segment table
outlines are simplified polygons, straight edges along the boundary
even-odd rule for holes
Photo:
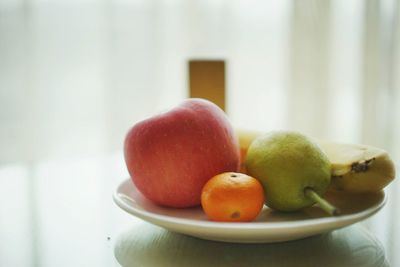
[[[233,244],[208,241],[173,233],[140,220],[120,210],[112,201],[112,191],[127,175],[121,151],[101,155],[55,160],[45,160],[23,164],[12,164],[0,167],[0,236],[1,240],[0,253],[0,266],[108,266],[205,266],[262,266],[267,262],[276,266],[390,266],[387,249],[377,237],[380,227],[372,227],[376,221],[382,220],[386,207],[368,221],[330,233],[296,241],[273,244]],[[381,227],[385,227],[388,222],[380,222]]]

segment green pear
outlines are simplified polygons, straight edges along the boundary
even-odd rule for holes
[[[310,206],[318,202],[319,206],[332,215],[338,213],[338,210],[319,196],[324,194],[330,185],[331,177],[331,168],[329,159],[319,147],[318,145],[304,135],[297,132],[289,131],[275,131],[257,137],[251,144],[248,150],[246,158],[246,166],[248,174],[260,180],[264,188],[266,203],[270,208],[282,211],[296,211]]]

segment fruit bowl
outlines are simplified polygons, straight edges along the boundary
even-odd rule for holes
[[[298,212],[288,213],[277,212],[265,206],[259,215],[254,221],[246,223],[227,223],[215,222],[208,220],[201,207],[180,209],[166,208],[157,205],[146,199],[136,188],[129,178],[120,184],[113,193],[114,202],[123,210],[143,220],[171,231],[209,240],[240,243],[272,243],[299,239],[327,232],[347,226],[363,220],[373,215],[381,209],[386,204],[386,197],[383,190],[377,193],[361,194],[327,193],[324,198],[342,210],[342,215],[334,217],[325,214],[322,210],[315,206],[310,207]]]

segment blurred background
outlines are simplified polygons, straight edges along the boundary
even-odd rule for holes
[[[0,243],[0,266],[59,266],[60,261],[68,262],[69,266],[110,266],[110,260],[100,257],[110,249],[104,243],[104,233],[112,232],[119,217],[110,196],[115,184],[127,176],[121,153],[122,143],[127,131],[135,122],[175,105],[188,96],[188,61],[192,59],[221,59],[226,61],[226,110],[234,126],[258,130],[291,129],[316,137],[346,142],[371,144],[386,149],[397,163],[400,157],[400,3],[396,0],[299,0],[261,1],[105,0],[0,0],[0,240],[8,240]],[[395,226],[400,217],[400,187],[397,181],[388,188],[389,202],[383,211],[363,224],[374,232],[385,248],[387,256],[394,266],[400,265],[400,256],[395,253],[400,247],[400,229]],[[84,240],[77,242],[70,236],[84,236]],[[88,256],[77,260],[77,252]]]

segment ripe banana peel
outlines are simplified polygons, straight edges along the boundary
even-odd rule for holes
[[[382,149],[366,145],[352,144],[345,144],[313,139],[327,155],[331,163],[331,173],[332,177],[331,181],[330,190],[347,192],[352,193],[359,193],[376,192],[381,190],[391,182],[395,176],[395,169],[394,164],[387,152]],[[258,136],[262,134],[261,132],[239,129],[236,131],[239,138],[242,162],[244,161],[248,148],[253,140]],[[242,163],[241,171],[246,172],[244,163]]]

